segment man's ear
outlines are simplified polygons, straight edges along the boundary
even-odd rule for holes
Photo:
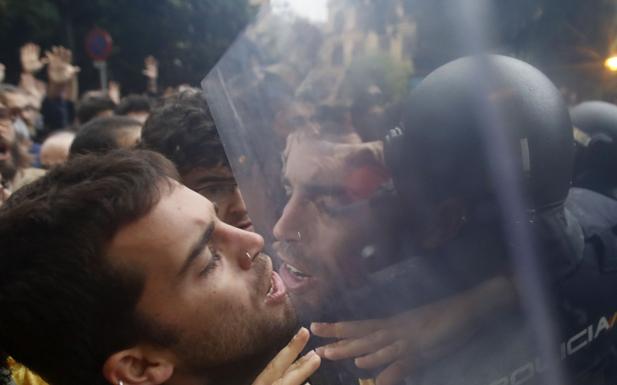
[[[450,198],[437,205],[434,211],[435,217],[430,219],[430,223],[425,229],[425,236],[421,246],[426,249],[435,249],[456,236],[466,220],[466,208],[463,200],[456,198]]]
[[[158,385],[164,383],[172,376],[174,369],[174,364],[170,357],[159,350],[146,349],[142,347],[137,346],[132,348],[126,349],[115,353],[108,357],[103,366],[103,376],[112,384],[117,385],[121,382],[125,385]]]

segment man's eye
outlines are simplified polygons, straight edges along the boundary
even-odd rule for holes
[[[212,253],[212,256],[209,262],[206,266],[199,274],[201,276],[206,276],[210,274],[219,264],[221,257],[216,250],[209,248],[211,253]]]
[[[344,192],[340,192],[339,191],[326,194],[321,194],[313,199],[313,201],[317,207],[332,215],[337,214],[337,210],[348,205],[352,203],[351,198]]]

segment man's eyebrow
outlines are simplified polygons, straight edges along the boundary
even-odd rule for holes
[[[213,220],[208,226],[200,238],[192,247],[181,268],[178,273],[178,276],[181,276],[185,274],[204,248],[206,247],[210,240],[214,231],[215,226],[215,222]]]

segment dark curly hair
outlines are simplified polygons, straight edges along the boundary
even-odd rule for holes
[[[86,95],[79,101],[76,112],[77,118],[80,124],[84,124],[98,116],[101,112],[108,111],[114,111],[117,105],[107,96],[102,96],[98,95],[88,96]]]
[[[123,147],[122,143],[122,139],[134,131],[140,129],[141,125],[138,121],[126,116],[110,116],[108,117],[101,117],[95,118],[80,127],[71,145],[69,153],[69,158],[89,153],[103,153]]]
[[[177,178],[176,171],[170,162],[154,152],[118,150],[104,155],[87,155],[79,157],[51,171],[47,175],[15,192],[0,209],[0,309],[0,349],[41,376],[51,384],[74,385],[107,383],[102,375],[102,365],[110,354],[130,346],[141,340],[154,341],[148,332],[148,326],[135,315],[134,309],[143,288],[143,278],[138,272],[115,269],[106,260],[105,252],[107,243],[121,227],[146,215],[168,189],[174,188],[169,178]]]
[[[217,131],[216,125],[205,101],[198,92],[190,90],[182,92],[165,100],[163,104],[151,113],[142,130],[141,147],[159,152],[175,163],[181,176],[197,167],[211,168],[218,166],[230,166]]]
[[[131,94],[121,99],[121,100],[115,110],[115,114],[122,116],[127,115],[132,112],[151,112],[151,103],[150,98],[144,95]]]

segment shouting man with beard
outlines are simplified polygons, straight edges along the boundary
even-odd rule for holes
[[[0,210],[0,338],[0,350],[35,371],[51,384],[177,385],[214,384],[302,385],[321,363],[314,351],[295,361],[310,335],[302,328],[285,348],[297,327],[296,317],[281,279],[273,270],[270,258],[262,252],[264,241],[260,235],[231,226],[219,220],[210,201],[177,182],[177,173],[170,162],[153,152],[118,150],[102,156],[85,155],[52,170],[44,177],[13,194]]]

